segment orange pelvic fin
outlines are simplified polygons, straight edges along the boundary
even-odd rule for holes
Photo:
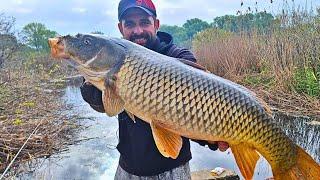
[[[154,140],[159,151],[164,157],[170,157],[174,159],[175,159],[178,157],[180,150],[182,146],[182,140],[181,136],[173,133],[165,129],[155,122],[151,121],[153,122],[150,123]]]
[[[258,153],[253,148],[248,145],[244,143],[239,143],[241,144],[231,146],[232,153],[233,153],[237,164],[243,176],[246,180],[251,180],[253,177],[256,164],[259,159],[260,158]]]
[[[297,163],[290,169],[282,173],[273,172],[273,173],[275,180],[280,180],[284,179],[293,180],[319,180],[320,178],[320,165],[315,162],[310,155],[305,152],[302,148],[298,147],[297,148]]]

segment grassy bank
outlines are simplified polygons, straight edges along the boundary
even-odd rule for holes
[[[305,115],[320,118],[320,34],[319,17],[306,14],[298,14],[288,19],[279,18],[282,22],[278,25],[273,27],[268,33],[260,33],[257,31],[234,33],[212,28],[199,33],[194,39],[193,44],[193,48],[200,63],[206,67],[212,72],[218,75],[226,78],[248,87],[256,93],[277,110],[294,115]],[[279,20],[274,22],[279,24]]]
[[[39,157],[48,157],[54,152],[59,151],[69,142],[72,134],[72,129],[77,126],[72,120],[74,117],[69,115],[63,114],[62,111],[68,109],[60,99],[61,93],[60,89],[65,85],[63,83],[55,82],[50,83],[52,79],[62,78],[66,71],[66,67],[62,67],[53,61],[49,61],[50,57],[44,53],[26,52],[18,51],[12,59],[6,62],[5,66],[0,71],[0,162],[0,172],[2,172],[12,160],[24,143],[28,138],[28,142],[14,162],[14,165],[18,165],[19,163]],[[29,135],[35,130],[32,136]]]

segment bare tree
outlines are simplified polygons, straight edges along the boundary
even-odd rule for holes
[[[15,19],[12,17],[8,17],[1,13],[0,16],[0,69],[3,65],[4,61],[12,57],[13,53],[17,50],[18,46],[17,40],[14,34],[13,28],[15,23]]]

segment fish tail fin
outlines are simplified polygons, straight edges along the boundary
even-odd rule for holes
[[[297,163],[291,168],[284,173],[276,173],[275,171],[274,176],[275,180],[286,179],[296,179],[315,180],[319,180],[320,178],[320,165],[315,162],[310,155],[305,152],[302,148],[297,146]]]
[[[231,146],[232,153],[234,154],[234,157],[241,173],[246,180],[250,180],[253,179],[254,172],[256,164],[260,157],[259,155],[254,148],[251,147],[251,146],[244,143],[240,143],[240,144]]]

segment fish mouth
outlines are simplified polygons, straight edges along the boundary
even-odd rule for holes
[[[70,58],[70,54],[69,56],[65,51],[65,47],[63,41],[61,37],[56,37],[58,38],[49,38],[48,41],[51,51],[51,56],[54,58],[58,59],[62,58],[64,59],[68,59]]]
[[[90,70],[90,69],[87,65],[82,63],[78,58],[69,53],[67,53],[65,49],[66,47],[64,42],[63,37],[57,37],[55,38],[49,38],[48,41],[51,51],[51,56],[56,59],[65,59],[69,64],[82,73],[81,73],[87,80],[95,82],[99,82],[103,80],[106,72],[97,72]]]

